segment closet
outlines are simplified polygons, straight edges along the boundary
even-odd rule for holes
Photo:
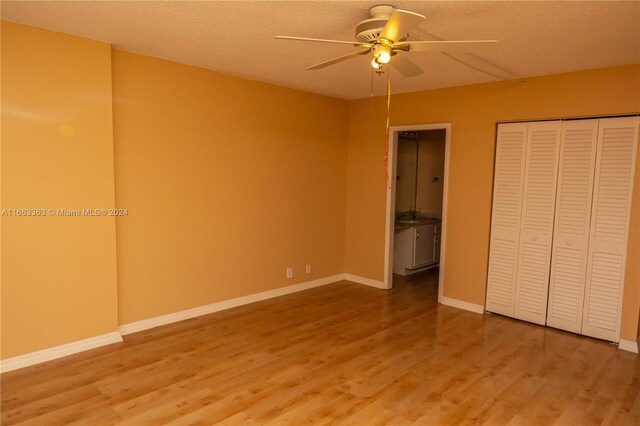
[[[619,341],[620,323],[633,178],[640,120],[636,117],[498,124],[486,307],[487,311],[612,341]]]

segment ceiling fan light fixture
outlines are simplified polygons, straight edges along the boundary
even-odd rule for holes
[[[389,46],[384,45],[380,44],[376,44],[373,49],[373,56],[377,59],[379,63],[385,64],[389,62],[391,57],[391,50]]]
[[[391,58],[391,54],[387,51],[381,51],[378,56],[377,59],[380,63],[385,64],[389,63],[389,62]]]
[[[391,58],[391,49],[385,45],[377,44],[373,49],[373,54],[372,65],[374,69],[379,69],[383,65],[389,63]]]

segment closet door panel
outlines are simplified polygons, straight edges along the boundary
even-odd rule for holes
[[[558,121],[529,123],[528,127],[526,161],[525,166],[520,242],[517,271],[515,309],[514,317],[543,325],[546,318],[549,279],[549,268],[552,242],[558,160],[562,122]]]
[[[527,123],[510,123],[498,125],[492,213],[486,306],[487,310],[504,315],[513,316],[514,312],[515,288],[519,242],[522,198],[522,191],[524,179],[525,153],[526,149]]]
[[[589,229],[591,215],[592,195],[599,119],[570,121],[563,123],[560,153],[552,255],[547,325],[577,333],[581,333],[583,305],[585,286]]]
[[[597,153],[588,255],[585,302],[582,329],[582,334],[613,341],[619,341],[621,309],[624,278],[634,170],[638,139],[639,117],[627,117],[629,118],[600,119]]]

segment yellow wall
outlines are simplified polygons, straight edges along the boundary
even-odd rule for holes
[[[391,125],[452,123],[451,139],[444,296],[484,306],[488,255],[496,122],[503,121],[636,113],[640,111],[640,66],[636,65],[532,78],[522,85],[504,82],[434,90],[393,96],[391,106]],[[383,280],[383,270],[386,190],[383,166],[384,156],[384,98],[350,101],[348,173],[346,223],[345,272],[379,280]],[[640,225],[640,165],[636,174],[624,305],[623,312],[622,338],[632,340],[637,336],[640,272],[637,267],[640,250],[638,234]],[[370,102],[374,102],[373,111],[370,115]]]
[[[114,331],[118,325],[345,272],[382,280],[385,218],[384,102],[381,98],[348,102],[110,49],[107,44],[2,22],[2,107],[1,208],[107,208],[116,206],[128,209],[128,216],[120,217],[1,217],[2,359]],[[495,122],[640,112],[640,65],[530,79],[526,84],[495,83],[393,96],[391,124],[453,123],[449,188],[445,296],[484,305],[494,148]],[[636,177],[621,337],[631,340],[638,335],[640,296],[640,171]],[[284,278],[288,265],[294,268],[294,279]],[[312,263],[312,274],[303,274],[306,263]],[[375,102],[371,116],[368,102]]]
[[[117,220],[117,245],[120,323],[124,324],[228,299],[342,273],[344,254],[344,223],[346,180],[347,101],[336,99],[229,76],[206,70],[148,57],[114,50],[113,59],[116,198],[118,206],[129,210],[129,216]],[[294,267],[294,278],[286,279],[285,268]],[[304,273],[306,263],[313,265],[311,274]]]
[[[3,22],[1,28],[1,119],[1,209],[56,209],[109,208],[114,206],[114,186],[110,46],[103,43]],[[2,359],[103,334],[117,330],[117,307],[115,221],[113,217],[23,217],[3,216],[1,239],[1,319]]]

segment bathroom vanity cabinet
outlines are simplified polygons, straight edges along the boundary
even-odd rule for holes
[[[415,272],[437,266],[440,258],[440,246],[441,224],[440,220],[429,219],[424,220],[417,220],[412,224],[400,224],[396,226],[394,242],[394,253],[393,272],[402,275],[408,275]]]

